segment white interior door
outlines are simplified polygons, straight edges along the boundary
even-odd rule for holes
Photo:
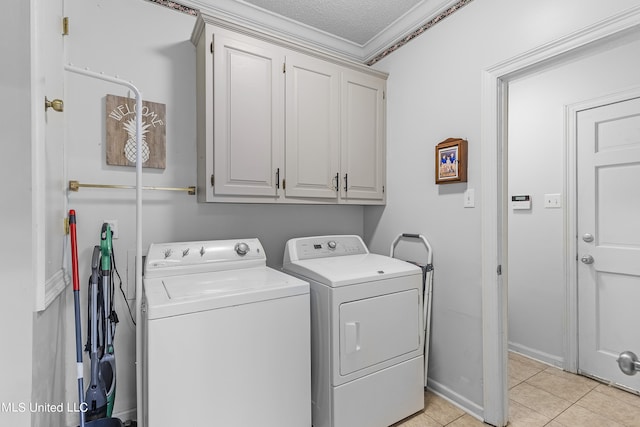
[[[35,253],[36,309],[42,311],[65,286],[62,267],[64,233],[62,223],[66,213],[66,191],[64,165],[64,113],[51,108],[45,109],[45,96],[51,101],[64,98],[64,67],[63,0],[40,0],[36,2],[34,31],[35,41],[35,52],[33,68],[34,89],[33,108],[33,128],[35,144],[33,156],[34,212]]]
[[[617,364],[619,353],[630,350],[640,355],[640,335],[637,330],[640,323],[640,97],[582,111],[577,114],[578,252],[579,372],[598,377],[640,392],[640,375],[629,376],[622,373]]]

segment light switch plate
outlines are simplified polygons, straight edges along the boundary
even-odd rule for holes
[[[475,206],[475,190],[473,189],[467,189],[464,193],[464,207],[467,208],[474,208]]]
[[[544,197],[544,207],[547,208],[562,208],[561,194],[545,194]]]

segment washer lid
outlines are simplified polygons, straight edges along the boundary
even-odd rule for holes
[[[414,264],[386,256],[368,253],[364,254],[335,257],[300,260],[287,263],[283,266],[284,270],[332,287],[339,287],[359,283],[417,274],[422,274],[422,270]]]
[[[146,279],[144,283],[147,303],[147,315],[149,319],[160,318],[245,304],[309,293],[309,284],[304,281],[267,267],[256,267],[237,270],[228,270],[210,273],[202,273]]]

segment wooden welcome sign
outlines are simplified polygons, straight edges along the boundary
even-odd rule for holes
[[[136,166],[136,106],[135,99],[111,95],[106,95],[106,161],[108,165],[131,166]],[[166,167],[166,108],[165,104],[143,101],[142,106],[142,126],[141,157],[143,167],[163,169]]]

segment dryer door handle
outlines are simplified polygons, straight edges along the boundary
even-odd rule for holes
[[[345,350],[346,354],[351,354],[356,352],[360,350],[360,322],[346,322],[344,326],[345,330]]]

